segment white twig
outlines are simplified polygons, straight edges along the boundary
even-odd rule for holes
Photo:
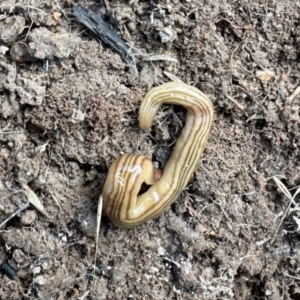
[[[23,205],[18,209],[9,217],[0,224],[0,228],[4,226],[7,222],[13,218],[18,214],[29,207],[30,202],[28,201],[26,201],[28,202]]]
[[[285,186],[278,178],[274,177],[273,177],[275,182],[280,190],[281,190],[286,197],[290,200],[284,212],[280,222],[277,228],[271,241],[271,245],[273,243],[280,229],[285,218],[289,211],[292,204],[293,203],[295,204],[294,200],[296,196],[300,193],[300,187],[296,190],[295,194],[292,196]]]
[[[297,98],[297,96],[300,92],[300,86],[298,86],[295,90],[287,99],[288,101],[292,101],[296,96]]]
[[[298,280],[300,280],[300,277],[296,277],[288,274],[284,272],[283,271],[283,275],[284,275],[291,278]]]

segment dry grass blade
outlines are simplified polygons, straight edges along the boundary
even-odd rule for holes
[[[39,199],[35,193],[30,189],[28,185],[23,183],[22,186],[23,189],[26,195],[29,202],[40,212],[47,217],[49,217],[48,216],[44,208],[44,207]]]
[[[294,201],[295,197],[300,193],[300,187],[297,189],[294,195],[295,196],[292,196],[285,186],[280,180],[275,177],[273,177],[274,180],[278,187],[290,201],[284,212],[280,222],[277,228],[271,241],[271,245],[273,243],[280,229],[285,218],[287,214],[290,209],[291,205]]]
[[[162,72],[171,80],[175,82],[183,82],[181,79],[173,74],[166,71]]]
[[[50,190],[49,188],[49,192],[56,203],[60,209],[61,212],[62,210],[62,209],[59,201],[55,196]]]
[[[300,186],[299,186],[296,191],[293,197],[293,201],[295,199],[298,194],[300,194]]]
[[[278,178],[274,177],[273,178],[278,187],[285,195],[288,199],[292,199],[292,196],[285,186]]]
[[[99,236],[101,221],[103,205],[103,202],[102,195],[101,195],[98,202],[97,215],[97,220],[96,237],[96,244],[95,255],[94,262],[95,266],[94,271],[95,273],[96,266],[96,262],[98,250]]]
[[[283,275],[284,275],[291,278],[298,280],[300,280],[300,277],[293,276],[288,274],[284,272],[283,271]]]
[[[293,101],[294,98],[297,97],[300,92],[300,86],[298,86],[294,92],[289,96],[287,100],[290,102]]]
[[[149,55],[151,56],[147,56],[143,58],[143,61],[167,61],[171,62],[178,63],[178,60],[175,58],[171,56],[167,55]]]

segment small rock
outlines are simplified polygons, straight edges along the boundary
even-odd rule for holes
[[[11,56],[14,61],[22,63],[23,62],[34,62],[38,60],[34,57],[32,55],[29,50],[28,46],[23,42],[18,42],[16,43],[15,43],[11,46],[10,53]]]

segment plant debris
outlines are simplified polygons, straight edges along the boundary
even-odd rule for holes
[[[104,21],[99,15],[87,9],[83,6],[81,4],[77,4],[74,11],[74,14],[78,21],[84,25],[88,28],[100,39],[117,53],[118,53],[127,65],[136,66],[137,60],[133,53],[131,48],[124,42],[112,28],[109,24]]]

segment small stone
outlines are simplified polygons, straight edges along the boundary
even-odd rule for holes
[[[23,62],[34,62],[38,60],[30,53],[28,46],[25,43],[21,42],[16,42],[11,46],[10,53],[11,56],[14,61],[22,63]]]

